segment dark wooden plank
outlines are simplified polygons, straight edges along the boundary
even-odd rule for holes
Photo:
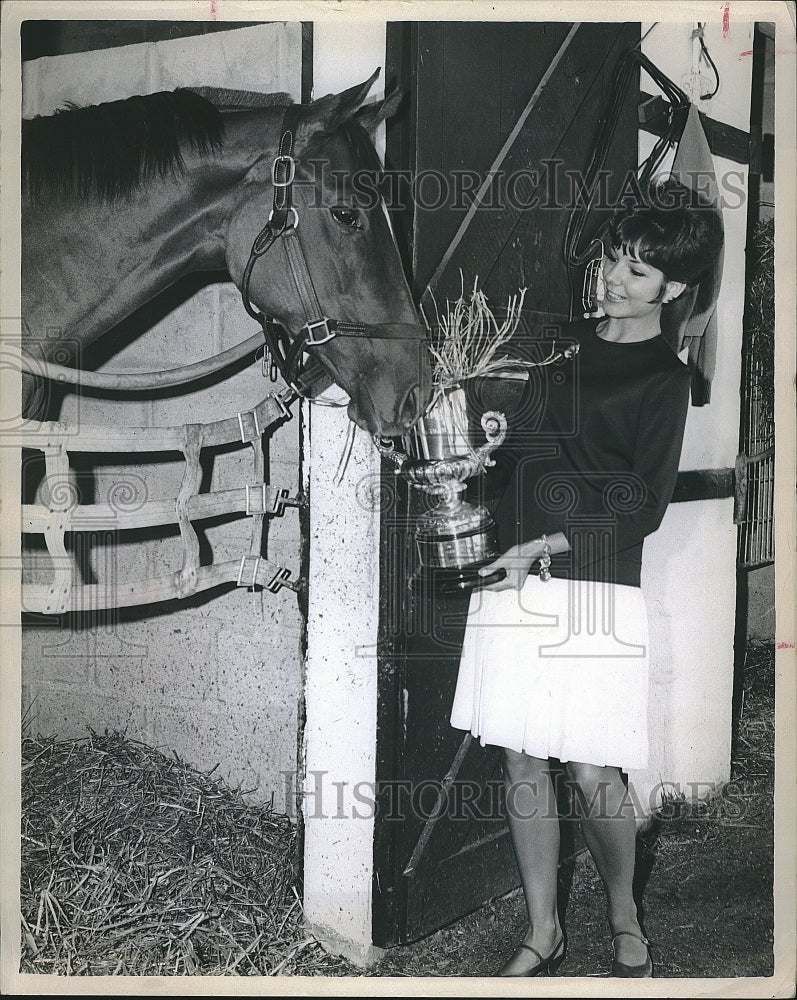
[[[300,101],[305,104],[311,102],[313,87],[313,22],[301,22],[301,70]]]
[[[133,44],[177,39],[254,26],[264,22],[196,21],[166,20],[78,20],[36,19],[32,18],[21,23],[21,57],[23,61],[49,56],[78,53]]]
[[[454,759],[464,735],[448,723],[457,672],[467,599],[409,597],[405,581],[417,566],[412,530],[419,510],[429,502],[417,491],[408,492],[388,471],[384,486],[399,499],[383,511],[383,539],[377,781],[406,783],[410,790],[426,786],[430,798]],[[416,134],[388,136],[388,152],[399,150],[393,166],[417,143],[409,162],[410,169],[488,169],[572,25],[501,24],[500,43],[449,24],[412,25],[414,76],[410,107],[420,114]],[[375,826],[374,941],[382,947],[408,940],[449,921],[517,883],[517,873],[502,818],[481,813],[464,823],[446,814],[435,825],[412,876],[402,874],[424,829],[426,817],[410,807],[398,822],[384,820],[390,794],[381,798]],[[563,61],[545,121],[547,150],[567,157],[567,166],[583,167],[589,158],[613,68],[622,51],[638,41],[638,25],[588,26],[580,58]],[[468,277],[491,270],[497,308],[519,286],[522,267],[539,303],[527,312],[533,326],[550,321],[552,297],[567,288],[561,253],[566,212],[524,212],[523,225],[508,231],[509,246],[499,262],[476,249]],[[449,241],[440,235],[461,221],[449,208],[415,213],[412,244],[414,265],[435,268]],[[500,778],[500,752],[473,743],[457,776],[458,787],[488,791]],[[611,166],[636,165],[636,89],[631,95],[631,127],[619,132]],[[457,56],[455,38],[466,41],[467,56]],[[407,68],[399,52],[392,64]],[[571,118],[564,118],[563,106],[571,107]],[[460,277],[456,273],[453,288],[458,294]],[[401,38],[398,28],[387,37]],[[471,483],[477,493],[485,484]]]
[[[714,119],[701,111],[699,114],[712,154],[742,164],[750,163],[750,133]],[[657,115],[649,120],[641,121],[639,126],[641,130],[657,136],[664,136],[667,127],[665,115]],[[640,96],[640,104],[654,100],[652,95],[642,92]],[[666,108],[670,107],[667,102],[663,102]]]
[[[523,286],[529,288],[524,310],[527,315],[535,310],[535,306],[544,302],[550,307],[553,291],[551,284],[551,248],[556,245],[557,229],[561,229],[556,213],[539,211],[523,213],[511,237],[512,252],[500,254],[489,274],[488,292],[494,298],[493,307],[504,306],[507,296]],[[503,92],[501,145],[507,140],[550,63],[564,41],[571,25],[559,22],[541,25],[534,44],[535,58],[529,59],[528,38],[513,25],[507,26],[506,56],[502,65]],[[524,191],[530,191],[530,185],[525,184],[517,190],[518,197],[525,197]]]
[[[691,470],[679,472],[674,493],[671,502],[677,503],[702,500],[721,499],[733,497],[735,489],[735,470],[730,468],[706,470]]]
[[[378,650],[376,782],[399,780],[405,774],[403,721],[404,653],[405,643],[400,627],[403,610],[403,590],[406,574],[404,553],[410,534],[410,527],[402,513],[408,510],[408,487],[387,463],[383,463],[382,474],[386,497],[380,512],[382,527],[380,534],[380,604]],[[391,806],[389,789],[376,795],[376,819],[374,827],[374,874],[372,882],[372,933],[374,943],[381,948],[399,943],[406,912],[406,881],[398,876],[406,860],[405,833],[401,823],[385,821]]]
[[[552,79],[541,93],[529,125],[521,131],[504,161],[503,170],[508,175],[557,158],[566,131],[563,126],[575,118],[608,59],[613,63],[620,54],[625,36],[624,25],[582,25],[571,42],[563,61]],[[479,263],[481,275],[487,265],[490,269],[504,249],[511,244],[522,245],[523,241],[515,230],[521,223],[531,230],[534,224],[528,220],[531,212],[515,200],[505,198],[500,208],[477,212],[437,282],[435,293],[439,298],[450,294],[457,288],[459,269],[471,274]],[[532,243],[550,254],[552,248],[542,241],[547,228],[541,221],[537,222],[538,231],[529,233]],[[585,162],[590,148],[583,133],[581,145]],[[552,201],[542,192],[543,205]],[[593,128],[598,117],[593,107]],[[541,190],[541,176],[535,190]],[[572,168],[576,169],[582,164],[574,163]]]
[[[439,227],[431,223],[436,213],[422,206],[419,201],[431,202],[430,186],[422,179],[426,176],[432,179],[443,171],[443,137],[444,113],[441,99],[430,101],[427,95],[442,93],[444,84],[444,25],[439,22],[422,22],[417,25],[415,32],[415,50],[416,70],[412,96],[416,136],[416,149],[412,165],[413,181],[419,185],[412,204],[413,220],[412,262],[413,288],[417,299],[419,276],[427,272],[430,260],[436,261],[442,251],[442,238]],[[422,241],[417,239],[417,233],[422,229],[424,234]]]
[[[396,85],[404,96],[395,116],[386,122],[386,142],[385,167],[391,183],[386,195],[387,206],[408,281],[412,287],[413,235],[413,215],[409,184],[406,179],[415,160],[416,141],[414,103],[417,92],[416,54],[417,48],[417,28],[413,22],[388,22],[386,32],[386,55],[385,78],[386,86]]]
[[[505,827],[491,839],[481,841],[477,849],[462,852],[440,862],[423,872],[423,877],[415,877],[408,893],[409,905],[407,917],[408,934],[402,939],[406,942],[418,939],[450,921],[450,914],[454,901],[459,912],[463,915],[511,890],[517,883],[518,877],[508,829]]]

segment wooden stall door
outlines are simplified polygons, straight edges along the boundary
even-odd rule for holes
[[[463,745],[463,733],[448,724],[469,598],[410,593],[406,582],[416,566],[411,522],[420,502],[386,468],[384,486],[378,746],[378,804],[375,835],[374,942],[382,947],[419,938],[516,886],[519,880],[503,813],[499,750],[477,744]],[[410,95],[405,115],[388,132],[387,167],[415,179],[417,197],[393,210],[394,223],[415,294],[420,298],[463,219],[475,178],[488,171],[550,65],[556,64],[505,165],[506,171],[540,170],[544,161],[558,161],[557,171],[585,170],[608,99],[612,72],[622,53],[639,41],[639,24],[581,25],[567,43],[571,23],[414,23],[388,26],[388,76],[396,75]],[[562,255],[568,200],[566,191],[560,204],[551,196],[518,212],[520,198],[480,208],[434,289],[438,302],[459,295],[461,268],[467,289],[477,276],[495,308],[522,286],[527,286],[525,316],[531,331],[568,318],[571,288]],[[637,85],[628,96],[608,162],[614,188],[637,163]],[[439,799],[443,778],[452,770],[458,773],[446,797]]]

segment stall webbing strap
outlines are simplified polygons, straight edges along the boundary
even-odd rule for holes
[[[60,422],[39,423],[27,421],[17,431],[10,429],[2,434],[5,446],[43,450],[48,447],[62,447],[70,451],[85,453],[95,452],[128,453],[163,451],[183,452],[183,427],[155,427],[73,426]],[[208,448],[239,442],[245,443],[258,440],[270,425],[291,415],[284,404],[271,394],[253,409],[228,418],[203,425],[203,447]]]
[[[67,530],[77,532],[101,529],[120,530],[138,529],[175,523],[175,502],[171,500],[145,501],[131,510],[121,509],[123,505],[110,503],[75,506],[66,512],[49,509],[39,504],[23,505],[21,509],[23,531],[27,533],[45,533],[49,530],[58,530],[57,524],[67,518]],[[187,501],[186,510],[192,522],[230,514],[281,514],[288,492],[285,488],[259,482],[251,486],[194,495]]]
[[[50,508],[53,516],[45,528],[44,535],[48,552],[52,560],[54,572],[46,607],[57,606],[68,600],[74,578],[77,574],[77,566],[65,546],[65,532],[69,530],[70,510],[76,499],[74,487],[69,478],[70,471],[68,454],[64,445],[49,445],[44,450],[45,466],[48,488]]]
[[[242,559],[208,567],[199,567],[200,545],[192,520],[195,511],[213,507],[215,502],[198,495],[202,477],[200,458],[203,447],[239,442],[251,444],[257,483],[264,484],[266,468],[260,439],[266,427],[289,414],[284,404],[270,396],[253,410],[240,413],[235,417],[207,424],[191,424],[176,428],[113,428],[81,427],[79,436],[75,429],[61,423],[39,424],[37,432],[25,434],[24,445],[43,450],[50,497],[49,510],[40,513],[34,505],[23,508],[23,530],[38,530],[31,525],[41,525],[55,574],[50,585],[23,584],[23,609],[32,613],[61,614],[70,611],[97,610],[185,598],[197,592],[232,580],[239,586],[264,586],[274,592],[282,586],[297,589],[288,571],[260,557],[264,519],[267,503],[280,506],[285,499],[284,490],[269,498],[264,490],[260,508],[251,509],[251,489],[226,492],[244,496],[245,512],[253,518],[248,553]],[[113,511],[111,505],[79,506],[70,482],[68,448],[75,451],[129,452],[133,451],[180,450],[186,467],[175,503],[144,504],[146,523],[178,523],[183,547],[183,563],[180,572],[163,577],[120,584],[74,586],[78,571],[63,542],[66,531],[97,529],[102,515],[106,529],[128,529],[141,522],[140,512]],[[169,516],[154,522],[154,514]]]
[[[116,582],[110,587],[99,584],[72,586],[70,577],[66,591],[60,590],[54,585],[24,584],[22,590],[22,612],[57,615],[72,612],[90,612],[155,603],[179,598],[182,584],[180,571],[166,576],[137,581]],[[286,569],[261,557],[256,567],[240,582],[240,586],[259,586],[274,592],[282,586],[297,591],[299,583],[288,578]],[[241,572],[241,560],[233,560],[199,568],[196,572],[194,594],[227,583],[238,583]]]
[[[196,591],[197,573],[199,568],[200,548],[198,537],[187,511],[187,504],[191,497],[197,494],[202,478],[202,471],[200,463],[202,444],[202,425],[190,424],[183,427],[183,453],[185,461],[184,474],[175,503],[175,511],[183,545],[183,563],[179,576],[178,596],[182,599],[192,595]]]

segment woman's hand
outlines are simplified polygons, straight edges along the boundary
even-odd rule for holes
[[[500,569],[506,570],[506,576],[498,581],[481,586],[481,590],[501,591],[511,589],[519,590],[523,585],[534,562],[539,556],[523,551],[524,546],[513,546],[491,563],[479,569],[479,576],[488,576]]]
[[[549,537],[543,536],[512,547],[491,563],[480,568],[479,575],[485,577],[501,569],[506,570],[506,576],[500,580],[481,586],[481,590],[501,591],[511,589],[518,590],[522,588],[532,565],[546,554],[546,549],[549,554],[565,553],[571,549],[569,543],[564,533],[556,532]]]

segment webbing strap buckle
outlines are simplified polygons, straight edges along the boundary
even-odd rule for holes
[[[259,556],[246,555],[242,557],[237,580],[237,586],[242,587],[254,588],[258,582],[257,576],[262,560]],[[295,591],[299,585],[290,579],[290,571],[284,567],[278,567],[268,582],[264,585],[266,590],[272,593],[277,593],[283,586]]]
[[[259,439],[262,435],[257,416],[256,410],[239,411],[237,415],[238,417],[241,439],[242,443],[247,443]],[[250,427],[253,429],[248,431],[246,427]]]
[[[264,515],[271,512],[267,506],[267,484],[260,483],[255,485],[245,484],[246,498],[246,503],[245,512],[247,516],[258,515]],[[253,497],[257,502],[257,507],[253,503]]]
[[[307,506],[306,497],[301,493],[294,497],[289,496],[287,488],[280,488],[274,500],[273,509],[273,513],[278,516],[282,516],[286,507],[290,507],[303,508]]]
[[[246,556],[242,557],[237,580],[237,586],[254,587],[257,582],[257,574],[262,557]],[[252,568],[247,575],[249,579],[244,579],[245,570]]]
[[[287,586],[291,589],[296,589],[291,585],[289,569],[283,567],[278,569],[266,586],[267,590],[272,593],[277,593],[283,586]]]
[[[247,516],[272,514],[278,516],[282,516],[286,507],[294,507],[299,508],[306,507],[307,503],[304,494],[300,493],[296,496],[290,496],[288,489],[284,487],[278,488],[269,487],[267,483],[245,484],[245,512]],[[273,489],[273,496],[269,504],[269,489]]]
[[[296,394],[292,387],[288,386],[285,389],[273,396],[273,398],[281,410],[284,417],[290,419],[292,415],[289,408],[289,403],[294,398]]]

